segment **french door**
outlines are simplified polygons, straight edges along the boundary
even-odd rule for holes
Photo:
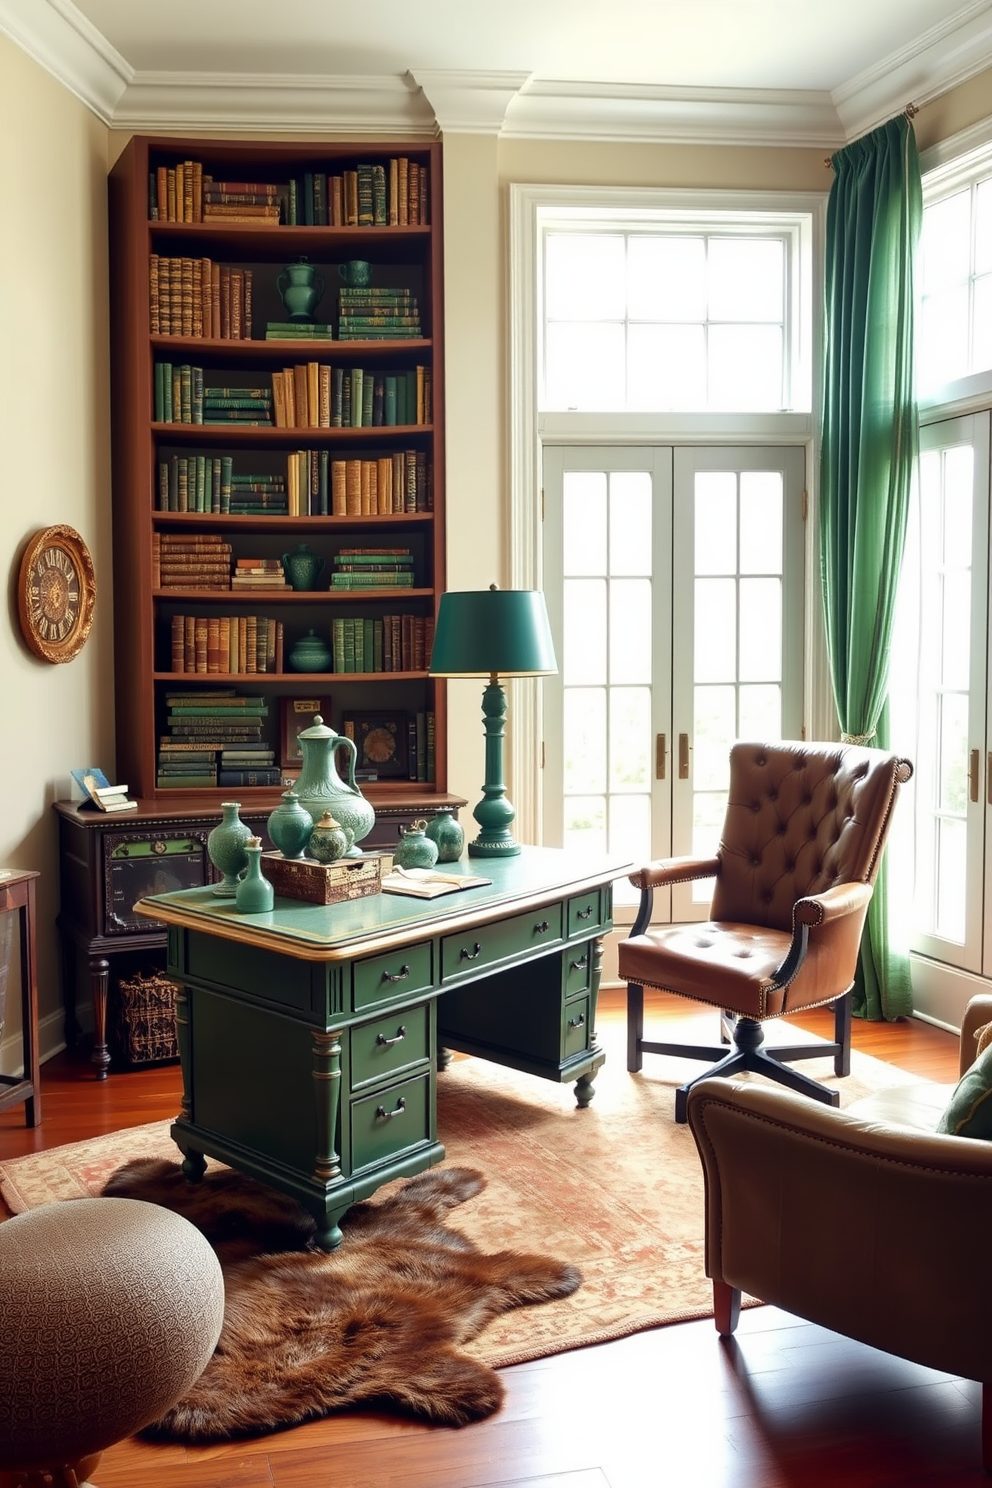
[[[667,447],[643,448],[550,447],[544,450],[545,523],[544,585],[561,671],[544,686],[545,760],[543,814],[547,842],[624,854],[639,863],[670,854],[713,853],[718,842],[726,803],[728,750],[735,738],[799,738],[802,725],[804,451],[800,448]],[[695,883],[655,897],[659,918],[706,918],[711,886]],[[620,918],[637,895],[623,882],[614,891]]]
[[[917,485],[911,509],[895,630],[891,684],[893,744],[914,761],[914,777],[908,799],[910,810],[896,813],[896,850],[890,864],[893,916],[908,905],[902,928],[911,951],[915,1010],[948,1027],[959,1027],[964,1005],[974,989],[973,975],[992,976],[992,924],[986,903],[992,868],[992,692],[989,669],[989,414],[981,413],[922,427]]]

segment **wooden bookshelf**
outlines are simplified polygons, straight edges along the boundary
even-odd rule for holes
[[[221,690],[264,700],[259,742],[274,752],[259,768],[283,770],[282,700],[314,695],[330,701],[329,725],[339,732],[355,713],[412,720],[407,777],[359,781],[373,805],[446,797],[445,684],[427,677],[431,628],[444,582],[444,435],[441,146],[436,143],[257,143],[135,136],[119,157],[110,176],[117,773],[145,801],[212,804],[232,795],[255,804],[278,796],[283,784],[197,783],[197,776],[165,773],[183,751],[160,748],[172,735],[167,694]],[[269,572],[302,542],[324,562],[312,589],[229,586],[227,574],[254,562]],[[398,549],[413,577],[345,589],[329,575],[348,566],[347,549]],[[303,261],[321,296],[310,313],[332,336],[266,333],[267,326],[290,321],[287,270]],[[247,206],[267,208],[264,215],[208,215],[208,198],[219,196],[218,182],[265,186]],[[310,633],[326,642],[333,660],[320,672],[294,670],[290,653]],[[346,284],[338,270],[355,259],[372,265],[369,286]],[[360,209],[362,221],[330,222],[334,178],[342,183],[343,216]],[[372,316],[351,331],[363,339],[342,339],[342,304],[347,314]],[[286,424],[284,373],[297,385],[294,422]],[[342,635],[360,637],[343,670]],[[247,621],[269,641],[246,642]],[[217,742],[185,735],[188,744]]]

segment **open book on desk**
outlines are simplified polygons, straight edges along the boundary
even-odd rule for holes
[[[395,867],[381,879],[382,891],[424,898],[432,898],[466,889],[492,884],[492,879],[477,876],[448,874],[431,869],[405,869],[401,867]]]

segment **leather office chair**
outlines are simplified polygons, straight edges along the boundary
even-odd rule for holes
[[[737,1325],[742,1292],[830,1330],[922,1365],[982,1382],[982,1452],[985,1469],[992,1472],[992,1298],[983,1286],[992,1221],[992,1143],[972,1137],[937,1134],[935,1129],[954,1088],[926,1081],[883,1089],[838,1112],[762,1082],[706,1080],[694,1085],[688,1100],[688,1119],[702,1162],[705,1184],[705,1265],[713,1284],[716,1327],[721,1336],[731,1336]],[[961,1028],[960,1069],[963,1075],[976,1058],[980,1030],[992,1020],[992,994],[981,994],[970,1001]]]
[[[825,1103],[837,1106],[840,1095],[783,1062],[832,1054],[837,1076],[850,1071],[850,995],[866,913],[898,790],[912,775],[910,762],[879,750],[831,743],[739,743],[731,749],[729,798],[721,842],[714,858],[673,858],[649,864],[630,877],[642,897],[631,935],[619,945],[619,974],[628,984],[628,1071],[640,1071],[644,1052],[719,1061],[696,1079],[755,1071]],[[670,991],[722,1010],[721,1035],[735,1047],[674,1044],[644,1039],[644,986]],[[710,921],[651,927],[654,888],[709,877],[715,878]],[[830,1003],[835,1005],[834,1040],[764,1049],[765,1020]],[[675,1121],[684,1123],[689,1082],[677,1091]]]

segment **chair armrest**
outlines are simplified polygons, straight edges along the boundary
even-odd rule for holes
[[[959,1073],[963,1075],[977,1059],[977,1034],[984,1026],[992,1021],[992,993],[977,993],[969,1000],[963,1016],[960,1037]]]
[[[629,877],[630,882],[642,892],[648,889],[715,876],[719,873],[720,861],[715,857],[703,860],[689,856],[683,856],[658,860],[643,867]]]
[[[804,896],[794,904],[792,939],[786,956],[768,980],[765,993],[785,992],[776,1013],[790,1011],[788,989],[802,971],[802,980],[793,991],[798,1006],[832,1000],[849,989],[853,981],[867,907],[873,892],[872,886],[861,882],[839,884],[819,895]]]
[[[861,882],[839,884],[819,895],[804,897],[795,902],[792,922],[815,926],[829,923],[847,915],[865,910],[873,892],[872,886]]]
[[[876,1347],[975,1379],[992,1379],[991,1306],[981,1295],[992,1222],[992,1142],[924,1134],[863,1120],[773,1085],[708,1079],[690,1089],[686,1111],[704,1169],[706,1201],[706,1272],[712,1279]]]

